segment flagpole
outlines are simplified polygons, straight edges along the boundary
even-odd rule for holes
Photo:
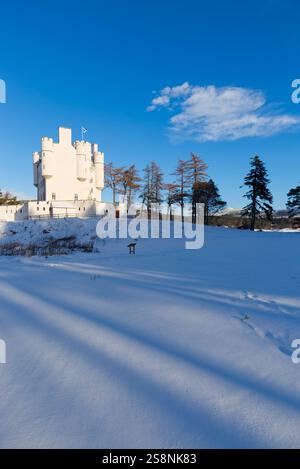
[[[81,127],[81,132],[82,140],[83,142],[83,137],[84,135],[87,131],[87,129],[83,127]]]

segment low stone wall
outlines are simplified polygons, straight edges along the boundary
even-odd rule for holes
[[[96,201],[29,201],[18,205],[0,206],[0,221],[14,221],[30,219],[40,219],[53,217],[53,218],[76,217],[84,217],[103,216],[112,205],[111,203],[100,202]]]

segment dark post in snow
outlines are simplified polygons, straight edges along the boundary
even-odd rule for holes
[[[135,251],[136,243],[130,243],[129,245],[128,243],[129,253],[130,254],[134,254],[135,256]]]

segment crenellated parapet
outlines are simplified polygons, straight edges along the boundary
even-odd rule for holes
[[[53,151],[54,143],[53,138],[47,137],[42,137],[41,141],[42,151]]]

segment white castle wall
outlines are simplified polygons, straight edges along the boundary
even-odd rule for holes
[[[86,201],[29,201],[28,204],[28,218],[43,218],[51,216],[56,217],[82,217],[101,216],[105,214],[105,211],[110,204],[102,203],[104,202]]]
[[[108,203],[89,201],[60,201],[56,202],[44,201],[29,201],[18,205],[4,206],[0,206],[0,221],[12,221],[30,219],[39,219],[48,218],[52,216],[60,218],[63,217],[76,217],[80,218],[87,217],[102,216],[112,207],[112,203]]]
[[[24,204],[14,205],[6,205],[0,206],[0,221],[11,221],[27,219],[28,217],[28,207],[27,203],[22,203]]]

